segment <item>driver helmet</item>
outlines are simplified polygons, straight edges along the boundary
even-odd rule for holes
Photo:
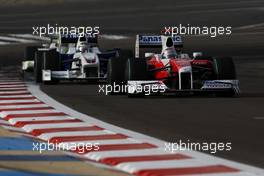
[[[88,51],[88,46],[86,45],[83,45],[79,46],[79,51],[83,53],[87,51]]]
[[[162,54],[162,59],[164,59],[175,58],[177,55],[176,50],[173,48],[168,48],[164,50]]]

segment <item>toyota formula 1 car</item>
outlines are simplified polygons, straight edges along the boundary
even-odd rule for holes
[[[125,90],[129,96],[140,95],[165,94],[192,93],[213,93],[217,95],[232,96],[239,93],[239,82],[236,78],[235,66],[231,57],[215,57],[205,56],[200,52],[193,53],[192,58],[187,54],[182,53],[183,42],[180,36],[176,36],[172,37],[168,36],[161,36],[137,35],[136,39],[135,54],[135,58],[125,58],[117,60],[118,59],[111,59],[108,64],[108,83],[113,86],[112,93],[116,93],[114,88],[123,86],[121,90]],[[157,47],[161,48],[161,54],[146,52],[143,57],[140,57],[140,49],[145,48],[155,48]]]

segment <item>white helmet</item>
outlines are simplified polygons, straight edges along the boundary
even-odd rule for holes
[[[83,53],[84,52],[88,50],[88,46],[86,45],[83,45],[79,46],[78,50]]]
[[[168,48],[164,50],[162,54],[162,59],[164,59],[175,58],[177,55],[176,50],[173,48]]]

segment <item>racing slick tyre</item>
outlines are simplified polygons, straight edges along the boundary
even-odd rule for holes
[[[133,57],[133,55],[132,51],[128,50],[121,50],[119,51],[118,52],[118,57],[111,58],[108,62],[107,69],[107,81],[108,85],[111,85],[113,89],[115,85],[120,86],[126,84],[125,75],[125,70],[127,59]],[[114,94],[114,91],[112,91],[111,94]]]
[[[60,70],[60,62],[59,53],[55,50],[57,49],[54,49],[46,51],[43,53],[43,65],[42,69],[45,70],[57,71]],[[59,82],[59,80],[55,80],[51,78],[51,81],[43,81],[44,84],[55,84]]]
[[[56,70],[60,70],[60,64],[59,53],[55,50],[57,49],[54,49],[44,52],[43,57],[43,69],[46,70],[50,70],[54,71]]]
[[[28,62],[29,64],[29,61],[34,61],[35,57],[35,53],[37,52],[38,48],[42,47],[40,46],[27,46],[25,49],[24,53],[24,57],[23,62]],[[24,69],[22,69],[21,73],[23,78],[25,78],[26,71],[27,72],[34,72],[34,65],[30,66],[26,66],[28,67]]]
[[[35,53],[38,49],[39,48],[42,46],[27,46],[25,50],[24,57],[26,61],[33,61],[35,57]]]
[[[236,79],[236,75],[235,66],[232,58],[230,57],[215,57],[217,58],[213,58],[213,67],[216,78],[216,79],[221,80],[232,80]]]
[[[38,48],[42,47],[40,46],[27,46],[25,49],[24,55],[24,59],[23,62],[25,62],[34,61],[35,57],[35,53],[37,52]],[[34,65],[32,66],[26,66],[28,67],[24,70],[23,68],[22,71],[23,72],[21,72],[24,79],[25,77],[25,72],[34,72]]]
[[[34,74],[35,82],[37,83],[41,83],[42,81],[42,76],[43,60],[43,55],[44,51],[38,51],[35,53],[34,66]]]
[[[125,79],[128,80],[148,80],[147,64],[145,59],[141,58],[131,58],[133,59],[128,59],[126,64],[125,75]]]
[[[234,63],[232,58],[230,57],[215,57],[217,58],[213,58],[213,71],[214,69],[215,78],[218,80],[235,80],[236,78],[236,72]],[[230,90],[231,91],[226,92],[222,92],[216,93],[217,96],[228,97],[234,96],[235,94],[235,92]]]
[[[112,89],[110,94],[115,94],[115,91],[113,90],[115,86],[121,86],[125,84],[125,79],[124,75],[126,60],[126,58],[119,58],[115,57],[117,58],[112,58],[108,61],[107,70],[107,81],[108,85],[110,85]]]
[[[125,79],[128,81],[133,80],[139,80],[137,81],[144,80],[148,80],[149,76],[148,75],[147,67],[147,63],[145,59],[143,58],[131,58],[133,59],[128,59],[126,65],[125,75]],[[128,93],[128,97],[144,97],[145,93],[142,91],[141,93],[129,94]]]

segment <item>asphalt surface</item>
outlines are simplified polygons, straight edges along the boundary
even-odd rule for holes
[[[114,0],[109,1],[97,0],[99,1],[86,1],[81,4],[76,1],[71,4],[63,4],[59,6],[49,6],[42,8],[37,6],[17,7],[10,9],[2,9],[0,16],[0,33],[16,33],[31,32],[31,26],[52,24],[57,23],[61,25],[99,25],[103,33],[110,34],[124,34],[132,36],[137,33],[145,32],[156,33],[165,25],[172,25],[185,24],[200,25],[233,26],[233,32],[232,36],[225,36],[217,38],[186,36],[186,52],[197,51],[203,51],[211,55],[229,55],[234,56],[238,77],[241,83],[242,96],[233,98],[205,97],[153,97],[141,99],[130,99],[125,96],[107,96],[98,93],[98,85],[82,84],[68,84],[41,86],[42,90],[59,101],[77,110],[107,122],[172,142],[176,142],[180,140],[196,142],[232,142],[232,150],[227,152],[217,152],[215,155],[264,168],[264,127],[264,71],[264,56],[263,52],[264,40],[264,1],[250,1],[228,0],[222,1],[218,0],[213,2],[209,0],[201,1],[181,1],[166,0],[159,2],[147,0],[141,1]],[[132,37],[128,40],[112,41],[99,41],[103,48],[119,47],[124,48],[133,48],[134,41]],[[22,51],[18,49],[17,53]]]
[[[180,24],[187,24],[203,26],[205,25],[228,26],[237,27],[254,24],[263,23],[263,6],[264,2],[261,0],[254,0],[250,1],[242,0],[218,0],[214,1],[208,0],[199,1],[195,0],[191,0],[187,2],[183,0],[163,0],[162,2],[149,0],[136,1],[122,0],[113,0],[109,1],[103,0],[78,0],[71,3],[66,3],[58,5],[50,4],[40,6],[36,5],[16,6],[9,8],[0,5],[0,33],[10,33],[33,32],[32,26],[47,26],[47,24],[62,26],[88,26],[92,25],[100,26],[102,33],[115,33],[132,34],[140,32],[155,32],[160,31],[161,27],[168,26],[172,26]]]

